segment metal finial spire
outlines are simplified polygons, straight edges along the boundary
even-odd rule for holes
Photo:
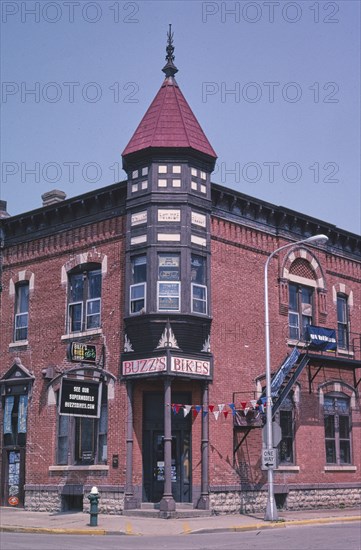
[[[174,52],[173,37],[174,33],[172,33],[171,26],[171,24],[169,24],[169,30],[167,34],[167,38],[168,40],[166,50],[167,53],[166,58],[167,63],[166,64],[162,70],[165,73],[166,77],[174,77],[174,76],[178,71],[177,67],[173,63],[175,58],[174,56]]]

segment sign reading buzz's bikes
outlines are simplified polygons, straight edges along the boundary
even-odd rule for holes
[[[148,357],[135,359],[123,359],[122,364],[122,378],[148,377],[153,375],[168,374],[173,376],[191,378],[212,379],[212,363],[211,358],[206,358],[183,356],[178,355]]]

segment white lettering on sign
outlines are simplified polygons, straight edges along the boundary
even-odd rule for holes
[[[205,228],[206,226],[206,216],[202,214],[192,211],[191,216],[191,223]]]
[[[161,222],[179,222],[181,217],[180,210],[178,209],[158,209],[158,221]]]
[[[123,362],[122,367],[123,376],[135,375],[140,374],[155,372],[159,372],[166,371],[166,356],[161,356],[163,357],[158,357],[126,361]]]
[[[131,215],[131,226],[135,226],[147,222],[147,211],[143,211],[141,212],[135,213]]]
[[[189,374],[194,374],[202,376],[206,376],[210,375],[210,362],[202,360],[176,357],[171,357],[171,371],[173,372]]]

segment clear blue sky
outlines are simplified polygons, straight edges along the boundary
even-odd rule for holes
[[[15,215],[41,206],[41,194],[53,188],[63,189],[69,198],[125,178],[121,165],[121,153],[161,85],[168,25],[173,24],[178,83],[218,155],[217,167],[213,181],[269,202],[299,211],[356,233],[360,233],[360,4],[359,0],[317,1],[241,1],[229,2],[127,1],[8,1],[2,0],[1,70],[2,84],[1,198],[7,201],[9,214]]]

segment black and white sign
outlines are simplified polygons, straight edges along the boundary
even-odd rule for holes
[[[86,417],[99,418],[100,414],[100,409],[101,383],[74,379],[63,379],[61,388],[59,406],[59,414]]]
[[[273,469],[277,468],[277,449],[272,448],[274,449],[263,449],[262,452],[262,468],[265,469]]]

